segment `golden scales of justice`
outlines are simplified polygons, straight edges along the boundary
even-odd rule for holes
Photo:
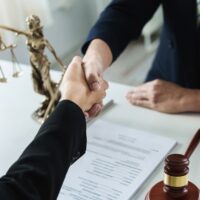
[[[6,45],[3,41],[0,35],[0,52],[2,51],[9,50],[11,54],[11,58],[12,62],[13,72],[12,76],[16,78],[20,76],[22,74],[22,70],[18,62],[14,52],[14,47],[15,49],[16,45]],[[7,81],[7,80],[4,74],[2,67],[0,65],[0,83],[6,83]]]

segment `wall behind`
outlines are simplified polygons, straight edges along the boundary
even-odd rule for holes
[[[52,12],[54,21],[53,25],[48,27],[44,27],[45,36],[50,42],[57,51],[59,56],[63,57],[66,56],[81,46],[88,32],[92,25],[95,21],[97,17],[97,12],[96,1],[100,0],[73,0],[70,8],[59,8],[56,0],[49,0],[50,2]],[[24,38],[19,40],[17,49],[15,51],[19,62],[25,63],[29,63],[29,59],[28,52],[26,47]],[[10,60],[10,56],[9,52],[1,52],[0,59]],[[49,57],[52,62],[54,60],[52,56]]]

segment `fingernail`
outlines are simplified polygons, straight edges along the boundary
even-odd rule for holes
[[[97,105],[95,108],[96,113],[97,112],[101,109],[100,105]]]
[[[91,89],[94,90],[98,90],[100,87],[99,83],[97,82],[95,82],[91,84]]]
[[[99,105],[97,105],[95,109],[95,114],[97,114],[101,111],[102,107]]]

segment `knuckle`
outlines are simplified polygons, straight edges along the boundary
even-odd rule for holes
[[[100,100],[106,96],[106,92],[103,90],[100,91],[98,96]]]
[[[73,61],[78,62],[82,61],[82,58],[78,56],[74,56]]]
[[[153,95],[157,95],[159,93],[160,89],[160,85],[156,84],[157,85],[153,85],[153,88],[152,86],[151,91]]]
[[[88,80],[88,81],[92,83],[93,82],[98,81],[98,77],[97,74],[93,73],[94,72],[89,72],[86,76]]]
[[[107,90],[109,86],[107,81],[105,81],[101,76],[100,78],[97,74],[99,81],[99,82],[102,88],[106,90],[106,88]]]
[[[140,105],[140,101],[138,100],[132,100],[132,103],[135,105],[139,106]]]
[[[152,105],[156,105],[158,103],[159,99],[159,93],[155,93],[151,96],[150,101]]]
[[[153,95],[151,99],[151,104],[154,105],[155,105],[157,100],[156,96]]]
[[[79,65],[75,62],[73,62],[70,64],[70,68],[71,66],[73,68],[78,66]]]
[[[153,81],[152,86],[154,89],[158,89],[160,87],[161,83],[162,82],[158,79],[157,79]]]
[[[84,62],[83,66],[85,69],[86,70],[91,70],[95,69],[95,63],[90,61],[86,61],[88,62]]]
[[[158,89],[154,86],[150,89],[151,97],[152,97],[156,94],[157,90]]]
[[[109,84],[105,81],[103,81],[102,86],[104,90],[107,90],[109,88]]]
[[[158,79],[156,79],[153,81],[154,85],[159,85],[161,81]]]
[[[95,115],[95,108],[94,107],[90,109],[92,110],[89,111],[89,115],[92,117],[96,116]]]

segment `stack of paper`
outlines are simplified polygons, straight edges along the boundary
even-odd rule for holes
[[[89,127],[87,132],[88,140],[87,151],[85,155],[73,164],[69,170],[58,198],[60,200],[123,200],[130,199],[133,195],[168,153],[175,145],[177,141],[170,139],[138,130],[129,128],[99,120],[98,120]]]

